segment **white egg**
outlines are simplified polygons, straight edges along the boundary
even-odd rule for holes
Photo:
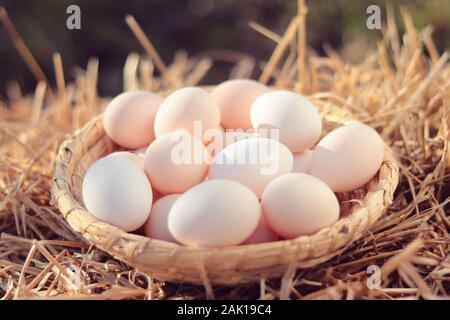
[[[195,186],[183,194],[173,205],[169,213],[168,222],[170,233],[180,242],[188,246],[203,247],[220,247],[237,245],[249,237],[255,229],[259,221],[261,213],[260,205],[257,197],[250,189],[236,182],[228,180],[209,180]]]
[[[293,92],[281,90],[266,93],[258,97],[252,104],[250,113],[252,125],[258,131],[279,129],[279,141],[288,147],[292,152],[297,153],[305,150],[313,146],[320,137],[322,126],[320,115],[312,103],[306,98]]]
[[[208,177],[210,179],[224,179],[233,180],[242,184],[250,188],[259,197],[268,183],[274,179],[284,174],[291,172],[293,165],[293,155],[287,147],[275,140],[257,137],[241,140],[226,147],[214,158],[210,167]]]
[[[149,216],[152,204],[152,188],[144,172],[134,163],[128,159],[116,156],[102,158],[98,160],[91,165],[85,174],[82,186],[82,197],[87,210],[100,220],[118,227],[126,231],[132,231],[137,229],[143,225]]]

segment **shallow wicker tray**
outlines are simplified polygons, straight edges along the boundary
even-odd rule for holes
[[[310,267],[324,262],[341,253],[349,245],[364,234],[377,219],[383,214],[393,198],[393,193],[398,183],[398,169],[389,147],[385,148],[384,160],[378,174],[362,189],[350,194],[337,195],[341,198],[358,200],[347,202],[347,209],[341,208],[341,219],[330,227],[326,228],[311,236],[304,236],[294,239],[260,244],[211,249],[190,248],[125,232],[118,228],[98,220],[84,208],[81,198],[81,187],[84,174],[92,162],[118,148],[105,134],[102,123],[102,115],[99,115],[62,144],[58,153],[52,185],[52,198],[69,224],[87,240],[115,257],[160,280],[201,284],[219,284],[228,285],[258,281],[263,278],[267,279],[282,276],[288,270]],[[342,118],[330,112],[322,113],[325,132],[343,124],[354,121],[348,117]]]

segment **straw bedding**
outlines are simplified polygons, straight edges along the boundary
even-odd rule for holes
[[[102,112],[107,101],[96,94],[98,60],[92,58],[85,71],[78,70],[75,81],[66,85],[59,55],[54,57],[57,90],[51,90],[44,81],[39,82],[34,95],[23,95],[13,82],[8,88],[8,99],[0,104],[0,297],[7,299],[17,298],[118,299],[134,298],[143,299],[259,298],[264,299],[393,299],[446,298],[450,292],[450,230],[449,207],[450,186],[449,117],[450,95],[450,70],[447,53],[438,54],[431,38],[431,27],[416,32],[408,13],[402,13],[406,34],[400,39],[391,10],[377,50],[369,53],[361,64],[351,64],[341,59],[338,53],[326,46],[328,57],[318,57],[306,50],[303,40],[305,11],[301,10],[275,45],[274,53],[267,62],[260,63],[250,59],[240,60],[233,69],[230,77],[248,77],[255,69],[261,73],[261,81],[307,94],[316,101],[323,113],[365,122],[378,130],[396,158],[400,169],[399,184],[386,214],[379,218],[364,235],[333,258],[318,265],[296,271],[293,266],[276,279],[261,278],[257,283],[228,286],[213,286],[205,273],[201,286],[157,281],[148,274],[120,261],[89,243],[69,225],[51,199],[50,191],[59,145],[71,134]],[[124,67],[124,90],[143,89],[162,91],[199,83],[214,61],[210,58],[191,59],[181,51],[168,67],[157,59],[131,17],[128,23],[146,50],[147,56],[130,55]],[[367,268],[374,265],[380,268],[380,285],[373,287],[366,285],[373,279]],[[153,75],[153,63],[163,74],[158,77]],[[350,205],[358,201],[356,196],[345,199]],[[328,112],[336,107],[338,111]]]

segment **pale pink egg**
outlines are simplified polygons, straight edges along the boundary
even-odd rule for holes
[[[350,124],[338,128],[327,134],[318,144],[312,157],[310,173],[317,177],[329,185],[332,190],[336,192],[340,192],[351,191],[363,186],[372,179],[379,169],[382,163],[384,155],[384,144],[382,139],[376,131],[367,125],[361,124]]]
[[[228,180],[210,180],[195,186],[184,193],[173,205],[169,213],[168,222],[170,233],[180,242],[188,246],[201,247],[220,247],[238,245],[250,236],[255,229],[261,216],[261,208],[257,197],[251,190],[239,183]]]
[[[123,93],[117,96],[107,105],[104,116],[103,121],[105,132],[114,142],[123,147],[131,149],[136,149],[147,145],[154,140],[154,124],[155,116],[163,98],[158,95],[151,92],[143,91],[133,91]]]
[[[158,137],[151,143],[146,152],[144,159],[144,167],[147,175],[153,188],[164,194],[181,193],[204,180],[208,170],[209,156],[208,152],[201,141],[190,134],[185,130],[177,130]]]
[[[217,103],[209,92],[203,89],[196,87],[187,87],[175,91],[166,98],[162,103],[156,115],[155,122],[155,134],[157,138],[163,134],[182,128],[187,130],[201,140],[204,132],[211,128],[218,128],[220,125],[220,112]]]
[[[245,240],[242,244],[246,245],[247,244],[255,244],[259,243],[270,242],[279,240],[279,235],[274,232],[267,224],[266,220],[263,214],[262,214],[260,218],[259,222],[256,228],[250,236],[250,237]]]
[[[170,210],[175,202],[180,196],[180,194],[171,194],[173,195],[168,195],[161,198],[154,203],[151,210],[150,215],[146,222],[144,226],[144,232],[146,236],[155,239],[171,242],[177,243],[178,241],[173,237],[168,228],[168,217]]]
[[[290,239],[305,235],[311,235],[324,228],[333,225],[339,218],[339,203],[333,191],[322,181],[310,175],[299,173],[291,173],[280,177],[271,182],[265,189],[261,199],[261,206],[267,222],[271,229],[286,239]]]
[[[294,163],[292,171],[294,173],[304,173],[309,174],[310,172],[310,166],[313,153],[313,151],[309,149],[300,153],[294,154]]]
[[[313,146],[320,137],[322,126],[320,115],[313,104],[306,98],[296,93],[283,90],[276,90],[264,94],[258,97],[253,103],[250,111],[251,121],[254,128],[258,131],[264,130],[275,131],[271,134],[271,138],[275,138],[273,135],[278,133],[280,142],[287,146],[293,153],[301,152]]]
[[[221,123],[224,128],[229,129],[248,129],[252,127],[250,119],[250,109],[251,105],[255,99],[264,93],[268,92],[268,87],[256,81],[248,79],[231,79],[233,80],[228,80],[215,87],[211,93],[219,105],[221,117]]]
[[[144,163],[143,158],[140,157],[134,153],[125,151],[117,151],[119,152],[114,152],[108,155],[107,157],[122,157],[132,161],[134,163],[135,163],[142,171],[144,167]]]

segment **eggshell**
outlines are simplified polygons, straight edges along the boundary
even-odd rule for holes
[[[277,234],[268,226],[263,214],[262,214],[260,218],[259,222],[256,228],[250,236],[250,237],[246,239],[243,243],[244,245],[249,244],[255,244],[259,243],[270,242],[279,240],[279,235]]]
[[[137,165],[128,159],[118,156],[101,158],[91,165],[85,174],[82,186],[82,197],[87,210],[99,219],[103,221],[118,227],[128,232],[137,229],[144,224],[148,217],[152,206],[152,188],[144,172],[139,169]]]
[[[180,196],[180,194],[171,194],[173,195],[168,195],[161,198],[154,203],[151,210],[150,215],[146,222],[144,226],[144,232],[146,236],[155,239],[167,241],[176,243],[177,241],[170,232],[168,228],[168,218],[169,212],[175,202]]]
[[[178,193],[182,193],[194,185],[203,181],[207,173],[209,160],[209,156],[208,152],[200,140],[191,135],[185,130],[177,130],[173,132],[165,134],[156,138],[148,148],[144,158],[144,167],[147,175],[153,188],[164,194]]]
[[[250,236],[257,226],[261,213],[260,205],[258,199],[250,189],[236,182],[228,180],[209,180],[195,186],[182,195],[173,205],[169,213],[168,224],[171,234],[180,242],[188,246],[201,247],[218,247],[238,245]]]
[[[114,152],[108,155],[108,157],[123,157],[127,159],[133,161],[131,162],[135,163],[142,171],[144,167],[143,162],[143,158],[140,157],[134,153],[125,151],[117,151],[119,152]]]
[[[264,191],[261,201],[262,211],[270,228],[283,237],[289,239],[298,237],[304,235],[311,235],[323,228],[330,226],[339,219],[339,203],[333,191],[322,181],[310,175],[299,173],[292,173],[280,177],[271,182]]]
[[[292,172],[297,173],[304,173],[309,174],[310,172],[310,165],[313,153],[313,151],[309,149],[297,154],[294,154],[294,163],[293,167]]]
[[[255,99],[264,93],[268,92],[268,87],[256,81],[248,79],[233,79],[224,82],[214,88],[211,93],[218,103],[220,110],[222,126],[227,129],[248,129],[252,127],[250,119],[250,109],[251,105]]]
[[[292,152],[296,153],[301,152],[313,146],[319,138],[321,133],[322,127],[320,115],[312,103],[306,98],[293,92],[281,90],[266,93],[257,98],[253,103],[250,112],[252,125],[256,130],[267,129],[279,129],[279,141],[287,146]]]
[[[293,165],[293,158],[292,154],[287,147],[275,140],[260,137],[241,140],[224,148],[212,161],[209,171],[208,179],[227,179],[236,181],[250,188],[259,197],[268,183],[282,175],[291,172]]]
[[[363,124],[350,124],[338,128],[330,132],[320,141],[315,149],[311,162],[311,174],[317,177],[329,185],[332,190],[336,192],[341,192],[350,191],[361,187],[369,181],[377,172],[382,164],[384,153],[384,144],[381,138],[375,130],[368,126]]]
[[[154,133],[154,122],[155,116],[163,98],[158,95],[151,92],[143,91],[133,91],[123,93],[117,96],[107,105],[103,120],[104,128],[108,136],[116,143],[126,148],[135,149],[148,145],[155,138]]]
[[[196,87],[187,87],[175,91],[166,98],[162,103],[156,115],[155,122],[155,133],[157,137],[180,128],[185,129],[200,139],[204,131],[211,128],[218,128],[220,124],[220,113],[218,105],[210,93],[203,89]],[[201,127],[197,133],[194,127],[196,121]]]

